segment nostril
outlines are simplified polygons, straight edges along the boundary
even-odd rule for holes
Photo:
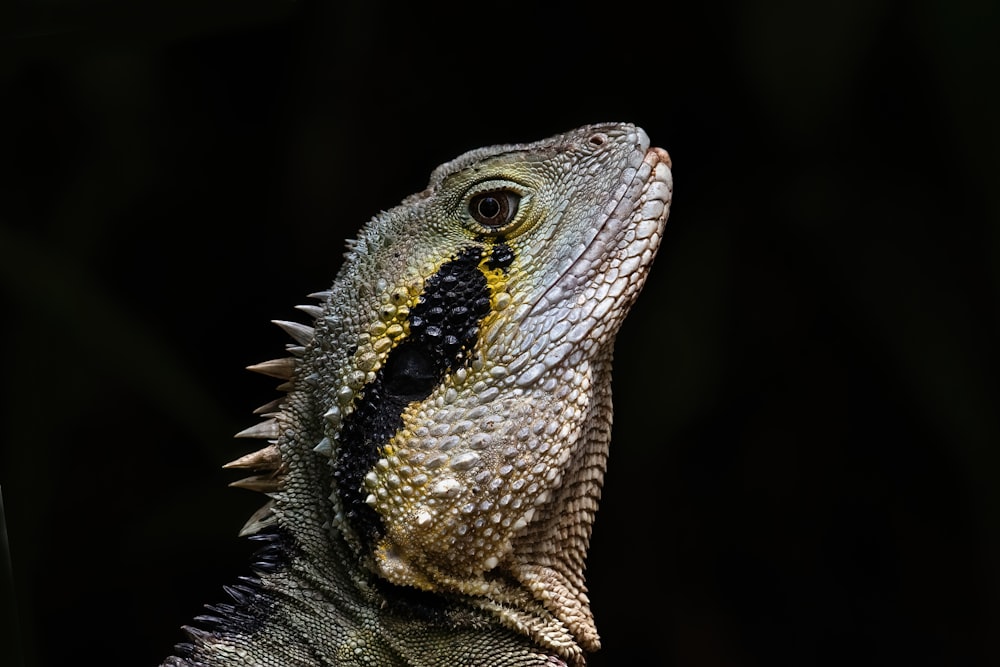
[[[601,133],[597,133],[590,136],[589,143],[593,146],[598,147],[603,145],[607,140],[607,135]]]

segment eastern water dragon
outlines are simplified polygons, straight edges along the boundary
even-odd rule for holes
[[[245,525],[241,533],[262,543],[250,575],[226,587],[228,602],[208,606],[163,666],[490,665],[581,665],[600,645],[587,594],[585,561],[604,476],[612,426],[611,372],[616,331],[644,285],[662,237],[673,192],[670,158],[635,125],[611,123],[585,126],[541,141],[474,149],[435,169],[426,188],[361,227],[330,289],[313,295],[318,303],[301,306],[310,323],[278,322],[292,337],[287,356],[250,367],[281,380],[281,397],[258,410],[263,419],[237,436],[262,439],[263,447],[227,465],[250,475],[233,484],[265,493],[269,500]]]

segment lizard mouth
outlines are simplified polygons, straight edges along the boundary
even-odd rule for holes
[[[533,305],[529,317],[543,313],[569,298],[568,294],[577,294],[573,308],[586,308],[591,303],[600,318],[617,308],[627,308],[637,295],[644,283],[647,271],[655,256],[665,228],[672,196],[672,181],[671,160],[666,150],[650,146],[646,151],[634,174],[614,208],[600,225],[593,237],[572,261],[554,285],[544,292]],[[623,295],[627,295],[624,305],[616,297]]]
[[[633,177],[625,186],[625,191],[590,240],[558,278],[534,303],[521,325],[534,331],[534,335],[524,338],[530,344],[519,352],[518,359],[524,363],[534,357],[536,362],[518,375],[515,382],[522,386],[530,385],[549,369],[560,363],[573,347],[586,339],[596,343],[611,341],[643,286],[663,235],[672,196],[671,160],[665,150],[655,147],[646,149]],[[585,348],[595,350],[595,345],[583,344]],[[507,369],[517,366],[515,361]]]
[[[650,173],[642,185],[640,197],[632,203],[633,222],[635,222],[636,240],[650,239],[647,249],[649,258],[642,263],[647,267],[652,260],[663,234],[672,198],[672,163],[667,151],[658,147],[650,147],[643,158],[643,165],[649,167]]]
[[[628,187],[593,239],[567,273],[576,273],[581,268],[591,271],[595,268],[603,269],[602,263],[596,259],[619,260],[618,274],[629,273],[647,266],[651,263],[662,237],[672,196],[672,183],[671,160],[666,150],[657,147],[647,149],[641,163]],[[633,262],[627,262],[631,258],[638,258],[639,264],[632,267]]]

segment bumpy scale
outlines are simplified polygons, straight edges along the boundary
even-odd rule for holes
[[[291,356],[250,367],[284,381],[284,397],[258,410],[267,419],[237,435],[267,440],[266,446],[228,465],[255,473],[233,485],[264,492],[271,498],[241,532],[265,543],[250,577],[226,589],[233,602],[212,606],[164,665],[581,665],[600,645],[587,597],[583,568],[598,505],[611,433],[611,363],[615,335],[646,279],[664,229],[673,190],[669,157],[632,124],[586,126],[536,143],[479,148],[435,169],[426,189],[370,221],[353,241],[331,290],[317,294],[323,305],[299,307],[314,318],[313,326],[277,321],[292,337]]]

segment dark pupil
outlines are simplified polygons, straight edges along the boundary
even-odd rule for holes
[[[496,190],[476,195],[470,202],[469,211],[474,219],[482,225],[495,228],[505,225],[511,221],[516,214],[520,197],[516,194],[505,190]]]
[[[501,207],[500,202],[495,197],[489,196],[485,196],[478,202],[478,212],[483,218],[490,219],[494,218],[499,214]]]

